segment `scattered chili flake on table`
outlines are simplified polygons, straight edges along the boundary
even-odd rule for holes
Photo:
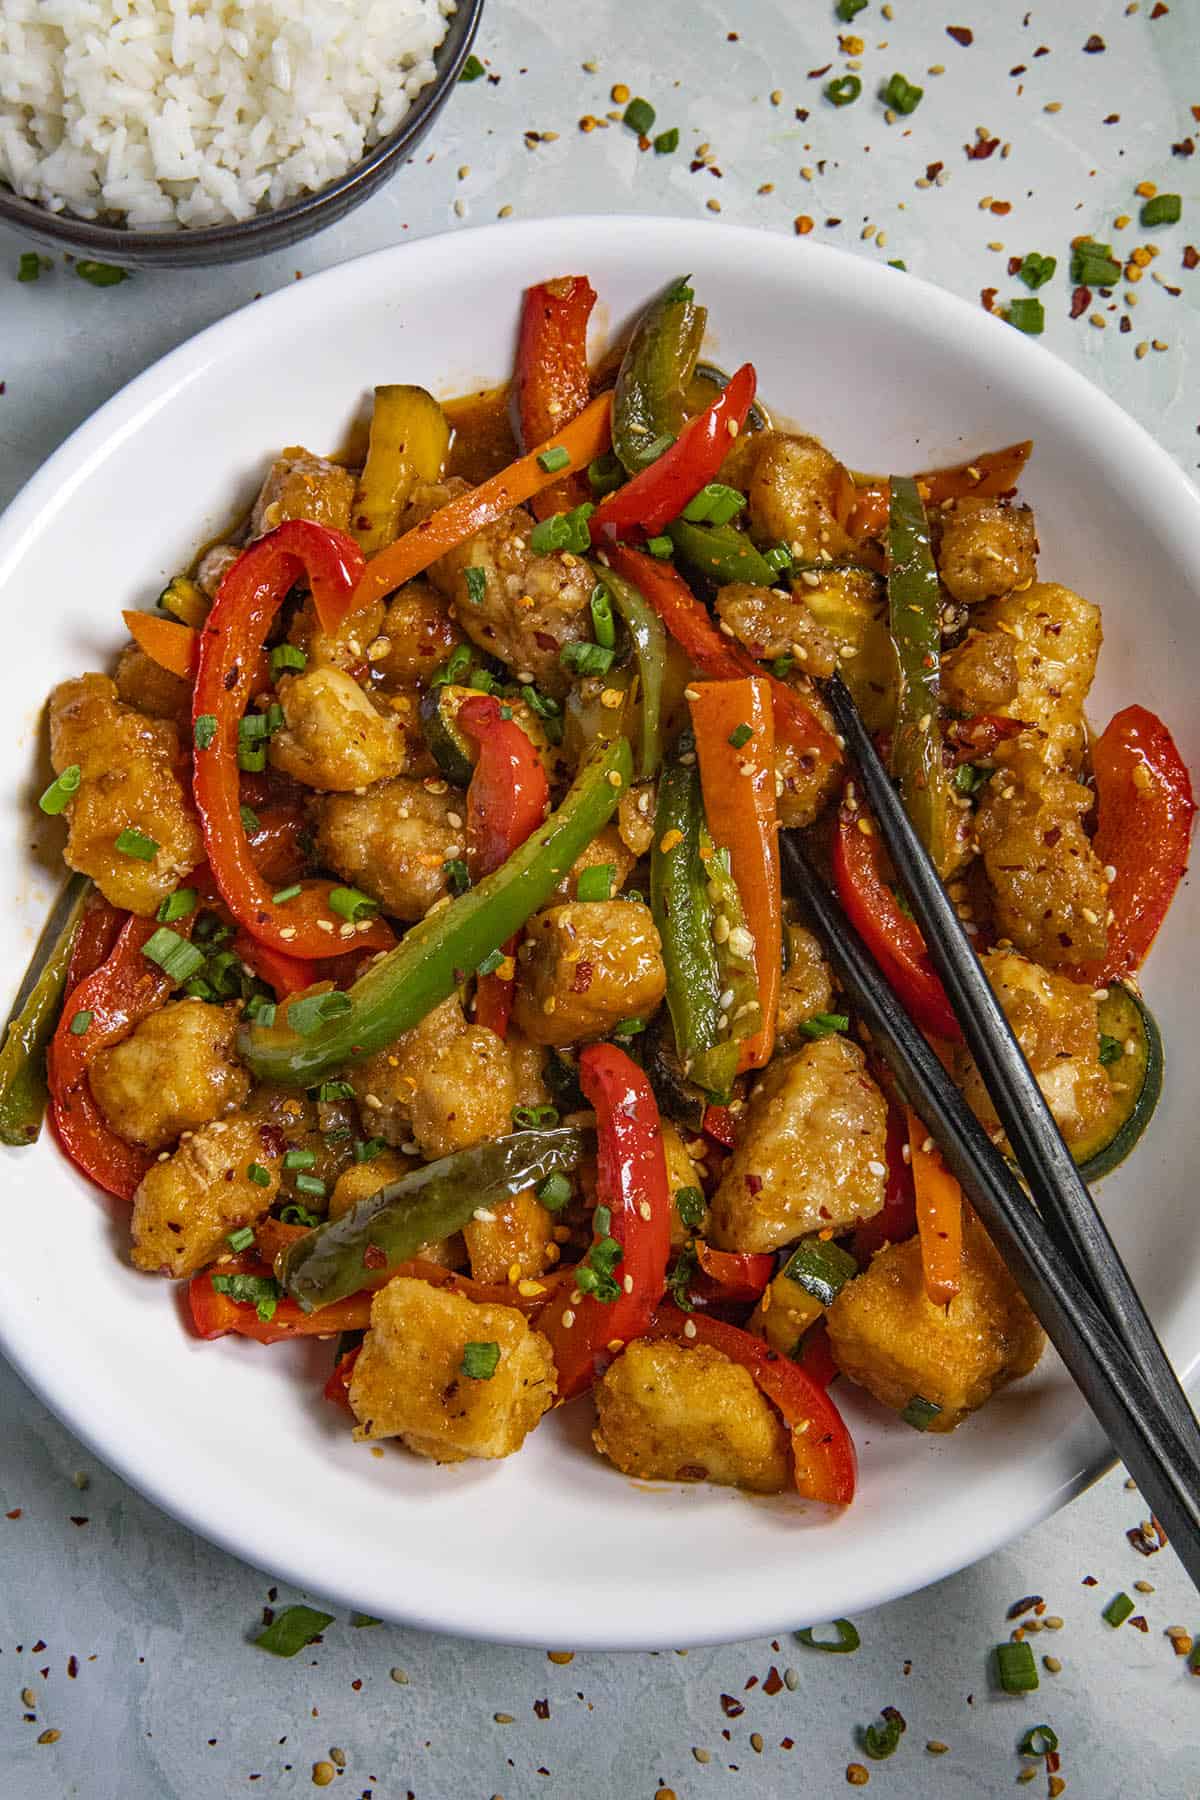
[[[1088,54],[1096,54],[1106,51],[1106,45],[1104,39],[1096,34],[1091,34],[1083,46],[1084,52]]]
[[[961,26],[946,26],[946,33],[959,44],[964,47],[969,47],[973,42],[973,33],[970,28]]]

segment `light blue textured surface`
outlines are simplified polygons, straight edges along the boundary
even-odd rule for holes
[[[752,1799],[843,1793],[861,1728],[886,1704],[899,1707],[910,1727],[894,1759],[871,1767],[871,1788],[902,1800],[951,1795],[987,1800],[1014,1791],[1021,1731],[1044,1719],[1058,1732],[1068,1795],[1193,1800],[1200,1796],[1200,1688],[1162,1634],[1169,1625],[1200,1631],[1200,1605],[1169,1551],[1143,1560],[1124,1538],[1145,1508],[1113,1475],[1059,1517],[972,1570],[858,1621],[864,1645],[854,1658],[821,1657],[786,1637],[677,1656],[579,1656],[563,1667],[544,1656],[335,1621],[322,1645],[282,1664],[247,1647],[271,1581],[184,1533],[87,1456],[7,1370],[0,1370],[0,1514],[0,1593],[0,1793],[18,1800],[203,1800],[310,1792],[313,1761],[345,1752],[335,1792],[388,1800],[651,1799],[662,1782],[684,1800],[731,1791]],[[345,224],[300,249],[252,264],[92,290],[59,264],[32,287],[11,280],[20,241],[0,233],[0,501],[6,500],[76,423],[159,354],[260,292],[372,248],[497,217],[611,210],[713,216],[791,233],[798,214],[814,219],[812,238],[891,258],[971,298],[994,286],[1000,301],[1025,291],[1005,273],[1008,257],[1033,249],[1059,257],[1059,274],[1044,291],[1048,342],[1142,420],[1194,476],[1197,460],[1200,275],[1181,272],[1182,246],[1200,236],[1200,164],[1170,149],[1198,131],[1189,106],[1200,103],[1200,10],[1179,0],[1160,18],[1105,1],[1042,8],[897,0],[890,21],[876,4],[839,29],[830,0],[807,5],[595,1],[587,8],[494,0],[478,48],[500,80],[461,88],[412,168]],[[1068,319],[1068,240],[1083,231],[1125,245],[1155,241],[1164,288],[1151,276]],[[1007,1635],[1006,1607],[1037,1593],[1064,1625],[1031,1641],[1064,1664],[1028,1702],[992,1691],[987,1651]],[[604,115],[613,81],[646,95],[683,140],[674,158],[643,154],[620,126],[580,133],[582,114]],[[1111,229],[1143,179],[1184,195],[1184,223],[1152,233]],[[862,99],[835,111],[808,70],[844,67],[837,30],[863,38]],[[895,68],[926,87],[920,110],[889,127],[873,93]],[[1132,1592],[1149,1630],[1108,1628],[1100,1610],[1118,1588]],[[979,127],[1012,150],[968,161]],[[767,1697],[761,1686],[773,1665],[799,1682]],[[708,144],[721,176],[688,165],[698,145]],[[974,31],[966,49],[945,34],[948,22]],[[916,187],[937,161],[950,179]],[[746,1707],[729,1719],[722,1694]]]

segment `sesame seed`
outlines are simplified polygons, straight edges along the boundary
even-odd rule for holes
[[[692,1747],[692,1754],[697,1763],[704,1764],[708,1764],[711,1760],[711,1752],[705,1748],[701,1747]]]
[[[1051,1673],[1060,1673],[1063,1666],[1061,1660],[1057,1657],[1053,1655],[1045,1655],[1042,1660],[1045,1668]]]
[[[574,1311],[568,1308],[561,1314],[561,1322],[564,1329],[571,1329],[575,1322],[575,1315]]]
[[[313,1763],[311,1776],[312,1784],[321,1787],[329,1786],[335,1779],[337,1772],[332,1762],[324,1759]]]
[[[871,1160],[868,1164],[868,1169],[870,1173],[878,1177],[883,1177],[886,1173],[886,1165],[878,1160]]]
[[[693,1320],[689,1319],[684,1323],[684,1335],[690,1339],[694,1339],[697,1335],[697,1328]]]

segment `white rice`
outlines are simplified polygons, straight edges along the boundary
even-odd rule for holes
[[[415,97],[436,75],[432,54],[443,40],[452,0],[0,0],[0,181],[50,210],[147,229],[208,226],[246,219],[331,183],[399,125]]]

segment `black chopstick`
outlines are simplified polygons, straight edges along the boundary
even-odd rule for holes
[[[785,885],[799,899],[834,958],[844,988],[915,1108],[938,1140],[945,1158],[1079,1389],[1135,1480],[1196,1586],[1200,1589],[1200,1461],[1104,1314],[1072,1262],[1064,1257],[1004,1160],[897,999],[815,868],[797,834],[783,831],[780,838]]]
[[[1173,1416],[1180,1433],[1200,1458],[1200,1426],[1117,1250],[1066,1145],[958,916],[895,790],[842,677],[834,675],[826,690],[834,716],[860,773],[863,789],[972,1055],[1021,1170],[1055,1240],[1083,1273],[1099,1305]]]

